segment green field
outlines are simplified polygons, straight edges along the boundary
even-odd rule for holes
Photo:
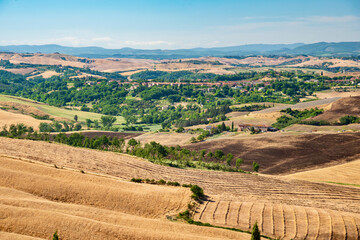
[[[3,102],[13,102],[31,106],[36,108],[52,116],[66,118],[70,120],[73,120],[75,115],[77,115],[79,121],[85,121],[85,119],[98,120],[101,118],[102,114],[95,113],[91,112],[87,112],[76,110],[69,110],[64,108],[60,108],[41,103],[31,100],[24,98],[10,96],[4,95],[0,95],[0,101]],[[116,116],[117,120],[114,125],[119,125],[125,122],[124,118],[120,116]]]

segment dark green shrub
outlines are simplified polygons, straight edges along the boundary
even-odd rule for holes
[[[142,183],[142,179],[140,178],[133,178],[132,177],[131,182]]]
[[[160,179],[157,183],[160,185],[165,185],[166,183],[166,181],[162,179]]]
[[[180,186],[180,183],[176,182],[173,182],[169,181],[168,180],[167,185],[174,186]]]
[[[193,193],[192,198],[196,200],[200,200],[204,197],[204,193],[202,188],[197,185],[192,185],[190,188],[190,189],[192,192]]]

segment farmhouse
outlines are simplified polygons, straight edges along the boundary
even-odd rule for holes
[[[271,127],[273,126],[263,125],[258,125],[244,124],[240,124],[239,127],[239,131],[251,131],[251,129],[252,129],[257,132],[273,132],[278,131],[278,129]]]

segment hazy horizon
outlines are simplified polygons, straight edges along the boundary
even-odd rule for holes
[[[127,47],[139,49],[185,49],[201,47],[205,48],[235,46],[253,44],[280,44],[330,42],[354,42],[360,40],[360,2],[356,0],[308,1],[271,1],[261,0],[252,2],[231,0],[220,1],[216,0],[174,1],[157,0],[115,1],[107,0],[103,1],[89,0],[51,2],[43,0],[26,1],[22,0],[0,0],[0,30],[2,34],[0,45],[32,45],[55,44],[72,47],[83,47],[94,46],[112,49],[117,49]]]

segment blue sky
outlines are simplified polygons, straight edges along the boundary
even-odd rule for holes
[[[299,42],[310,43],[322,41],[338,42],[343,41],[360,41],[360,0],[235,0],[81,0],[0,0],[0,45],[37,44],[59,44],[67,46],[100,46],[108,48],[115,48],[128,47],[150,49],[160,48],[165,49],[230,46],[259,43],[294,43]]]

